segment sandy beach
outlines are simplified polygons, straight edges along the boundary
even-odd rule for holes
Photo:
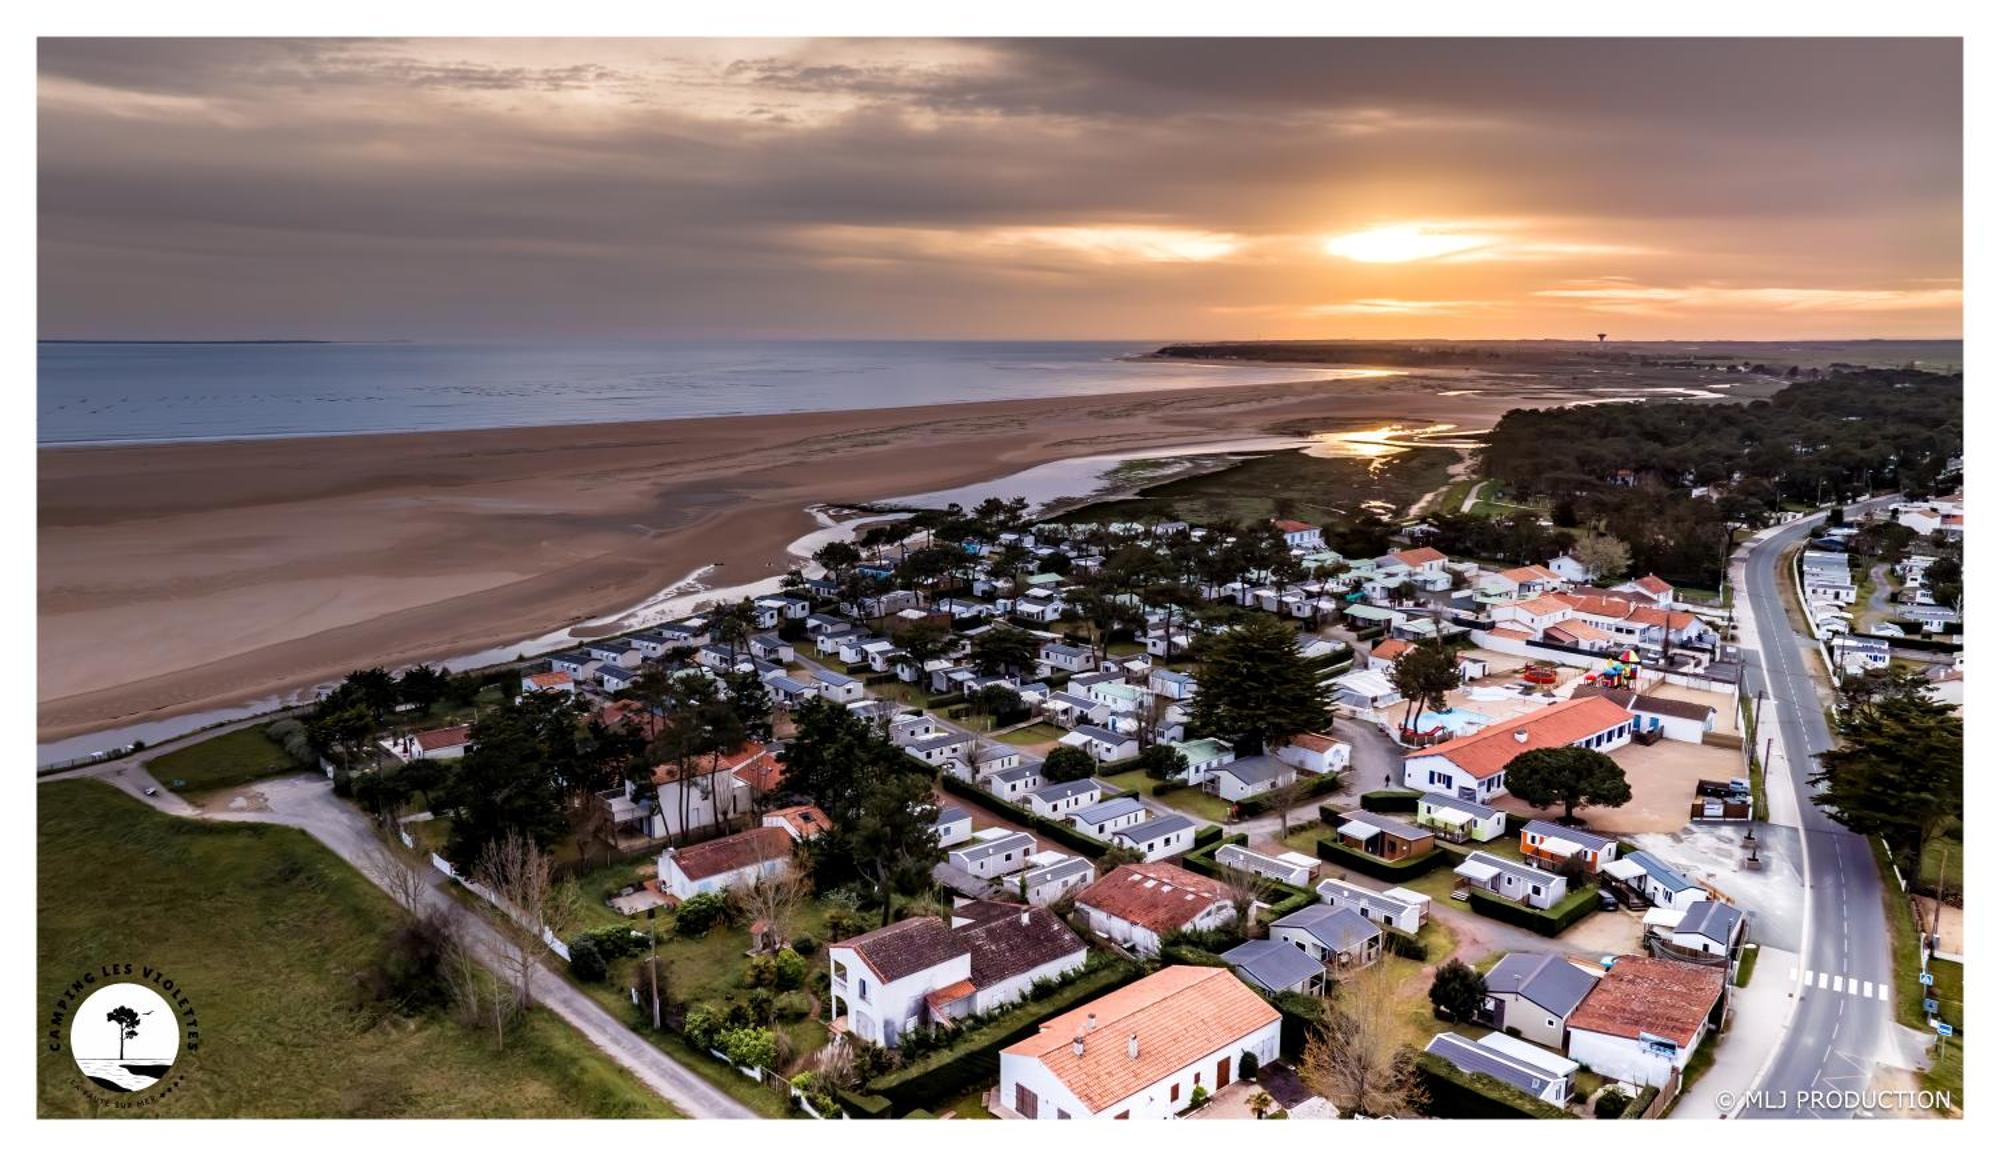
[[[1558,390],[1511,380],[1470,395],[1462,372],[1418,373],[1372,379],[824,413],[436,433],[41,450],[39,454],[39,738],[43,741],[291,692],[363,666],[435,660],[514,642],[625,608],[704,565],[716,564],[710,585],[747,583],[786,569],[785,546],[815,526],[805,506],[880,500],[998,478],[1040,462],[1114,450],[1160,448],[1309,427],[1332,431],[1384,424],[1446,422],[1482,429],[1510,407],[1561,401]]]

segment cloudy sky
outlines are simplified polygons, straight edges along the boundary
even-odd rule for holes
[[[1720,338],[1960,335],[1962,69],[1957,41],[499,41],[42,40],[39,71],[40,329],[43,336],[416,338],[637,337],[1185,338],[1354,336]]]

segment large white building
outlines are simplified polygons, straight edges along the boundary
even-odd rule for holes
[[[1211,1095],[1242,1078],[1241,1057],[1248,1052],[1259,1067],[1278,1058],[1281,1015],[1227,968],[1171,966],[1043,1023],[1036,1035],[1002,1049],[997,1103],[1006,1114],[1030,1119],[1169,1119],[1188,1106],[1196,1086]]]
[[[1568,1056],[1603,1076],[1655,1087],[1666,1087],[1671,1073],[1684,1067],[1719,1016],[1726,995],[1725,968],[1635,956],[1620,956],[1569,1016]]]
[[[1505,767],[1517,755],[1533,749],[1573,746],[1608,752],[1629,742],[1634,726],[1633,716],[1617,704],[1600,696],[1568,700],[1492,725],[1463,737],[1404,755],[1404,787],[1484,803],[1505,791]]]

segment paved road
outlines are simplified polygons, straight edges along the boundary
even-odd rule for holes
[[[1748,694],[1763,689],[1777,706],[1778,732],[1789,773],[1771,778],[1770,790],[1791,792],[1797,800],[1808,890],[1800,936],[1802,946],[1793,1015],[1757,1086],[1766,1094],[1766,1106],[1745,1108],[1749,1117],[1852,1116],[1854,1111],[1800,1103],[1803,1093],[1862,1092],[1875,1085],[1878,1063],[1904,1064],[1907,1034],[1894,1023],[1894,1003],[1881,994],[1892,978],[1892,960],[1880,878],[1866,840],[1841,826],[1812,802],[1813,789],[1805,780],[1817,768],[1816,755],[1834,745],[1810,665],[1819,661],[1789,623],[1780,584],[1791,580],[1779,562],[1786,549],[1804,539],[1818,519],[1807,517],[1747,549],[1744,592],[1758,632],[1756,651],[1745,649]],[[1782,1108],[1775,1101],[1778,1093],[1790,1093]]]
[[[245,790],[262,796],[265,809],[201,812],[162,788],[150,798],[143,791],[158,785],[135,758],[49,777],[55,778],[91,777],[100,779],[169,814],[207,819],[274,823],[305,830],[379,886],[388,887],[383,841],[361,812],[335,797],[326,778],[309,774],[265,781]],[[532,989],[535,1001],[565,1020],[684,1115],[694,1118],[753,1119],[755,1114],[697,1074],[655,1048],[617,1018],[548,968],[539,968]],[[483,918],[471,914],[445,892],[445,877],[426,866],[425,908],[453,913],[476,956],[489,968],[498,970],[506,948],[501,934]]]

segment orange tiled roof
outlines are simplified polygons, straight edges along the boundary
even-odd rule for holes
[[[422,749],[431,750],[449,746],[462,746],[468,741],[470,727],[465,725],[435,729],[414,735],[414,742]]]
[[[1634,585],[1655,596],[1672,593],[1674,588],[1671,584],[1655,575],[1649,574],[1634,581]]]
[[[1562,582],[1561,577],[1542,565],[1528,565],[1498,572],[1500,577],[1517,583],[1534,582]]]
[[[1554,634],[1559,632],[1578,641],[1612,641],[1615,637],[1584,620],[1574,619],[1555,624],[1549,627],[1547,633]]]
[[[1560,613],[1575,608],[1566,595],[1543,594],[1527,600],[1506,604],[1538,617],[1546,615]]]
[[[551,671],[529,675],[527,681],[532,685],[538,688],[545,688],[568,685],[572,685],[573,681],[569,675],[563,673]]]
[[[771,811],[766,815],[766,819],[781,819],[803,840],[832,829],[830,819],[819,807],[812,805],[802,805]]]
[[[1320,753],[1326,753],[1338,745],[1338,741],[1330,736],[1311,732],[1301,732],[1291,736],[1284,744]]]
[[[1620,956],[1571,1014],[1568,1026],[1573,1030],[1588,1030],[1635,1040],[1642,1032],[1671,1039],[1685,1047],[1693,1041],[1723,991],[1724,969],[1638,956]]]
[[[1290,533],[1308,531],[1316,529],[1312,524],[1294,520],[1274,520],[1273,527],[1284,533]]]
[[[1405,565],[1415,568],[1430,562],[1447,560],[1447,555],[1430,546],[1392,552],[1391,556]]]
[[[1368,655],[1372,659],[1380,659],[1392,661],[1413,648],[1409,642],[1399,639],[1389,639],[1373,647]]]
[[[1094,1114],[1277,1022],[1281,1016],[1229,970],[1175,964],[1043,1023],[1036,1035],[1004,1048],[1002,1054],[1036,1058]],[[1085,1042],[1084,1054],[1077,1056],[1073,1043],[1080,1034]],[[1131,1055],[1130,1040],[1136,1035],[1138,1056]]]
[[[1169,863],[1123,864],[1077,894],[1077,902],[1164,935],[1180,928],[1225,898],[1216,881]]]
[[[1529,750],[1565,746],[1612,728],[1632,717],[1617,704],[1599,696],[1568,700],[1507,720],[1499,721],[1470,735],[1427,748],[1407,752],[1404,758],[1443,756],[1467,772],[1482,778],[1499,773],[1516,755]],[[1527,732],[1526,741],[1517,740],[1515,734],[1521,731]]]

